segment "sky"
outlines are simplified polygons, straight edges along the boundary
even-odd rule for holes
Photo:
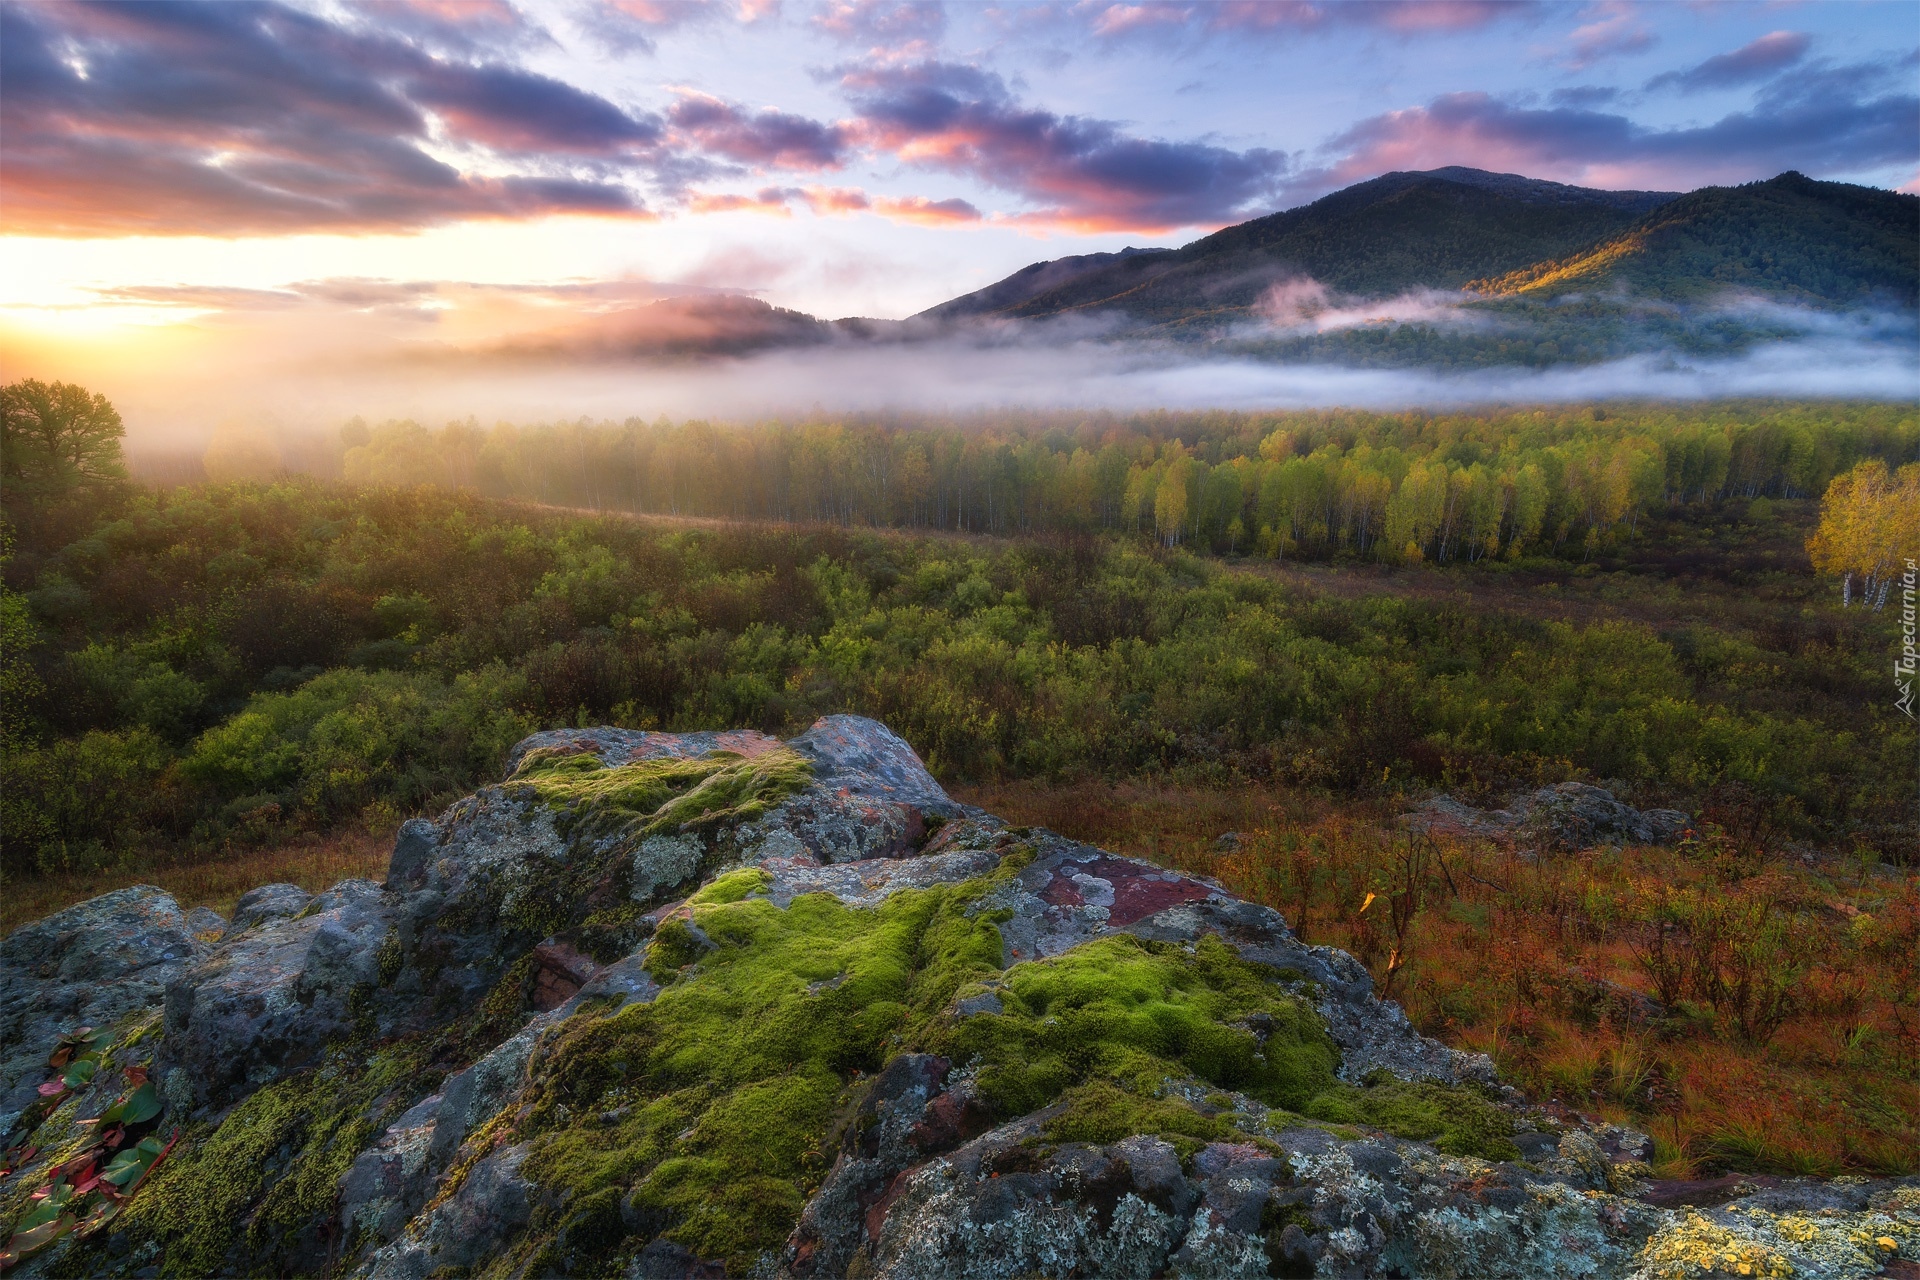
[[[899,4],[864,0],[286,0],[282,3],[35,3],[0,2],[0,355],[48,369],[161,369],[217,339],[228,358],[314,360],[369,339],[459,346],[690,292],[737,291],[820,316],[904,317],[1045,257],[1183,241],[1392,170],[1464,165],[1613,189],[1683,190],[1801,171],[1815,177],[1920,191],[1920,5],[1901,3],[1698,3],[1298,0]]]

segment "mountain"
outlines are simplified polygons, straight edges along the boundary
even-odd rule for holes
[[[1398,172],[1352,186],[1308,205],[1227,228],[1175,250],[1099,255],[1036,264],[995,285],[921,313],[928,318],[979,316],[1036,318],[1076,311],[1116,310],[1149,322],[1189,324],[1249,311],[1275,281],[1304,275],[1339,293],[1364,298],[1387,297],[1417,288],[1458,289],[1474,279],[1501,275],[1571,254],[1629,229],[1646,213],[1676,198],[1674,193],[1601,191],[1458,167],[1424,172]]]
[[[611,311],[557,329],[515,337],[485,350],[487,358],[524,359],[679,359],[712,356],[738,356],[769,349],[816,345],[834,340],[837,324],[742,295],[704,294],[663,299],[650,304]]]
[[[1305,277],[1344,301],[1378,300],[1420,289],[1465,290],[1486,296],[1503,316],[1520,300],[1549,301],[1574,293],[1667,302],[1700,301],[1732,288],[1797,302],[1841,306],[1875,302],[1920,306],[1920,197],[1786,174],[1764,182],[1676,193],[1597,190],[1459,167],[1391,174],[1344,189],[1311,204],[1230,227],[1174,250],[1137,250],[1036,263],[993,285],[923,312],[920,319],[983,317],[1035,319],[1077,312],[1124,316],[1141,327],[1177,334],[1207,334],[1252,315],[1275,283]]]
[[[1155,260],[1176,256],[1178,251],[1158,248],[1140,249],[1129,246],[1116,253],[1101,253],[1071,256],[1032,264],[986,288],[957,297],[920,313],[914,318],[936,320],[1003,313],[1032,299],[1106,267],[1137,258]]]
[[[1119,336],[1150,334],[1220,344],[1248,357],[1272,360],[1466,369],[1491,365],[1587,363],[1653,349],[1722,356],[1795,335],[1792,320],[1685,306],[1731,289],[1823,306],[1920,303],[1920,197],[1785,174],[1765,182],[1686,193],[1600,190],[1455,167],[1383,175],[1302,206],[1232,226],[1178,248],[1135,248],[1042,261],[902,322],[851,318],[828,321],[736,294],[676,297],[579,320],[566,328],[514,338],[467,357],[544,360],[680,361],[831,344],[909,343],[941,336],[968,322],[1099,314]],[[1376,308],[1372,304],[1420,290],[1453,295]],[[1286,282],[1300,282],[1288,298],[1273,291]],[[1278,316],[1281,301],[1298,313]]]
[[[1731,188],[1706,187],[1664,204],[1626,230],[1571,255],[1474,282],[1470,288],[1495,297],[1555,297],[1574,292],[1627,292],[1643,297],[1687,302],[1729,288],[1770,294],[1801,302],[1854,303],[1893,301],[1912,308],[1920,299],[1920,197],[1841,183],[1816,181],[1792,171],[1770,180]]]

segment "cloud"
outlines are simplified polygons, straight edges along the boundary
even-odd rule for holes
[[[1322,169],[1298,175],[1293,188],[1304,197],[1392,170],[1420,170],[1456,164],[1606,188],[1689,189],[1705,184],[1747,181],[1795,168],[1816,176],[1908,164],[1920,150],[1920,97],[1898,91],[1864,99],[1851,92],[1858,87],[1873,92],[1875,68],[1866,67],[1785,82],[1763,95],[1751,111],[1732,113],[1710,124],[1669,129],[1646,128],[1623,115],[1566,107],[1524,108],[1479,92],[1444,95],[1425,106],[1387,113],[1364,121],[1335,138],[1327,148],[1340,158]]]
[[[433,109],[458,137],[500,151],[601,155],[658,144],[663,133],[657,120],[636,119],[609,102],[554,79],[503,65],[472,67],[435,62],[422,70],[412,83],[412,99]]]
[[[522,46],[553,43],[549,35],[506,0],[350,0],[344,7],[349,24],[400,35],[435,49],[467,55]]]
[[[717,22],[731,16],[744,23],[756,22],[778,11],[778,0],[743,0],[735,7],[718,0],[591,0],[574,14],[576,22],[585,33],[614,54],[657,53],[658,39],[667,33]]]
[[[811,210],[817,215],[846,214],[863,211],[873,206],[865,191],[855,188],[811,186],[800,190],[798,197],[806,202]]]
[[[1555,90],[1549,97],[1549,101],[1556,107],[1586,108],[1604,105],[1617,99],[1620,95],[1619,90],[1608,86],[1582,85]]]
[[[1801,339],[1758,347],[1735,359],[1708,359],[1664,351],[1601,364],[1545,370],[1479,369],[1464,373],[1272,363],[1188,348],[1078,340],[1088,331],[1070,326],[1024,328],[1002,341],[836,342],[707,362],[662,363],[395,360],[395,343],[421,344],[420,330],[374,322],[351,325],[356,344],[292,355],[259,324],[195,331],[192,345],[170,350],[164,362],[78,363],[42,345],[32,350],[40,376],[72,378],[109,396],[127,419],[132,448],[152,447],[167,435],[192,438],[229,415],[272,410],[290,425],[333,430],[347,417],[550,421],[588,416],[619,420],[634,416],[745,420],[797,414],[893,410],[941,414],[999,407],[1120,408],[1441,407],[1473,404],[1768,395],[1912,400],[1920,391],[1913,346],[1810,327]],[[0,357],[21,368],[24,349],[12,336],[0,331]],[[482,349],[498,343],[491,334],[472,345]]]
[[[1607,58],[1643,52],[1656,44],[1656,37],[1639,22],[1636,6],[1629,0],[1602,0],[1583,11],[1587,21],[1571,33],[1566,49],[1561,52],[1559,59],[1569,70],[1583,70]]]
[[[1388,299],[1364,302],[1338,296],[1310,277],[1296,277],[1275,282],[1255,303],[1254,310],[1271,329],[1290,334],[1320,333],[1352,328],[1416,323],[1460,327],[1481,327],[1484,318],[1463,309],[1467,294],[1429,289],[1414,290]]]
[[[936,201],[925,197],[912,196],[899,198],[881,197],[873,200],[873,209],[883,215],[898,221],[937,226],[980,222],[983,216],[977,207],[964,199],[954,198]]]
[[[971,65],[925,61],[842,68],[841,84],[859,113],[856,128],[863,143],[912,165],[964,174],[1043,206],[1017,216],[1020,221],[1081,229],[1156,231],[1235,220],[1268,201],[1287,162],[1280,153],[1263,149],[1238,152],[1205,143],[1151,140],[1128,136],[1111,122],[1059,114],[1018,104],[998,75]]]
[[[705,214],[735,212],[755,212],[781,216],[791,216],[790,202],[798,192],[794,189],[766,188],[754,193],[690,193],[687,208],[695,214]]]
[[[346,27],[278,4],[92,4],[0,5],[0,132],[4,137],[7,196],[0,222],[7,231],[43,234],[215,234],[404,229],[457,219],[568,213],[642,215],[646,208],[630,182],[671,159],[660,152],[661,124],[557,80],[501,63],[439,59],[404,38]],[[493,152],[492,161],[465,172],[447,156]]]
[[[839,125],[827,125],[804,117],[769,109],[751,112],[712,96],[684,90],[681,97],[667,114],[672,125],[698,144],[705,152],[761,168],[812,170],[839,168],[844,161],[845,131]]]
[[[869,212],[895,221],[930,226],[945,226],[983,222],[985,216],[975,205],[959,197],[937,200],[923,196],[872,196],[857,188],[811,186],[803,187],[766,187],[752,193],[697,193],[691,199],[689,208],[698,213],[729,212],[756,212],[789,217],[795,204],[803,205],[816,216],[835,216]]]
[[[1501,20],[1530,14],[1538,7],[1526,0],[1389,0],[1377,3],[1342,3],[1311,0],[1215,0],[1209,3],[1179,3],[1172,0],[1143,0],[1139,3],[1111,3],[1096,0],[1076,6],[1073,12],[1098,37],[1113,38],[1178,29],[1204,35],[1294,34],[1338,27],[1363,27],[1411,36],[1479,29]]]
[[[811,20],[813,27],[845,44],[868,47],[875,52],[916,53],[924,56],[943,36],[948,22],[944,5],[934,0],[826,0]]]
[[[1690,69],[1665,73],[1650,80],[1646,87],[1650,90],[1672,85],[1685,93],[1737,86],[1765,79],[1802,61],[1811,46],[1811,38],[1808,34],[1781,30],[1760,37],[1737,50],[1710,58]]]

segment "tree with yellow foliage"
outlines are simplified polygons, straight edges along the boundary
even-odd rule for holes
[[[1833,479],[1823,497],[1820,525],[1806,545],[1816,570],[1843,577],[1843,608],[1852,603],[1854,576],[1862,578],[1862,604],[1875,609],[1883,608],[1892,580],[1913,560],[1920,560],[1920,463],[1909,464],[1892,473],[1881,460],[1870,460]]]

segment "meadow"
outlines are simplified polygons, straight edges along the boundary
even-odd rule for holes
[[[790,734],[828,711],[872,714],[907,737],[954,792],[1003,814],[1206,874],[1284,911],[1308,939],[1354,950],[1424,1029],[1494,1055],[1513,1080],[1566,1106],[1633,1121],[1655,1135],[1665,1172],[1920,1169],[1920,1022],[1914,724],[1892,705],[1897,611],[1842,606],[1841,585],[1809,562],[1821,486],[1862,457],[1909,460],[1910,411],[1713,406],[1667,433],[1567,416],[1547,450],[1645,449],[1632,512],[1583,527],[1577,489],[1551,485],[1535,537],[1517,536],[1505,505],[1492,548],[1458,532],[1393,556],[1337,532],[1250,546],[1150,520],[980,532],[841,518],[776,521],[574,510],[450,486],[402,487],[295,476],[155,489],[115,477],[9,498],[0,809],[1,929],[116,885],[146,881],[221,908],[254,882],[379,874],[394,826],[495,777],[507,746],[542,725],[608,723],[669,730],[744,725]],[[1682,807],[1697,816],[1685,846],[1526,857],[1488,842],[1414,839],[1396,818],[1435,791],[1489,806],[1520,790],[1571,779],[1601,782],[1635,805]],[[1429,474],[1474,476],[1432,432],[1417,463]],[[1305,435],[1269,468],[1361,450]],[[1533,419],[1486,415],[1449,426],[1455,444]],[[1242,432],[1256,443],[1311,426],[1304,420]],[[1257,521],[1265,483],[1236,491]]]

